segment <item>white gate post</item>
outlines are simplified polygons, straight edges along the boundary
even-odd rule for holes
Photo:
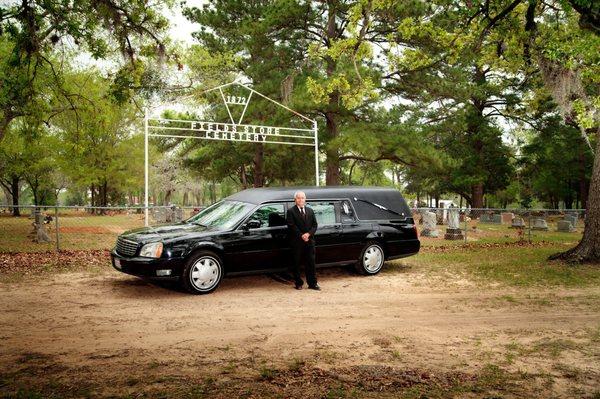
[[[313,121],[314,136],[314,140],[315,162],[315,178],[316,186],[319,186],[319,163],[318,142],[318,133],[317,122]]]
[[[148,155],[148,113],[147,108],[144,108],[144,153],[145,161],[144,165],[145,169],[144,188],[145,193],[144,202],[144,225],[147,227],[149,224],[149,212],[148,208],[149,204],[148,191],[149,180]]]

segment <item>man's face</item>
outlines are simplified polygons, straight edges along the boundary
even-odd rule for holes
[[[305,194],[306,193],[300,192],[296,194],[295,198],[295,202],[298,207],[304,207],[306,201],[306,197]]]

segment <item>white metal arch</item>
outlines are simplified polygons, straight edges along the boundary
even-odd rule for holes
[[[319,187],[318,133],[317,121],[307,117],[255,90],[241,83],[235,81],[203,91],[206,93],[218,90],[225,106],[231,123],[222,123],[207,121],[182,120],[150,117],[146,108],[145,110],[144,121],[144,162],[145,176],[144,183],[145,225],[148,226],[149,216],[149,195],[148,191],[149,181],[149,164],[148,137],[186,138],[227,141],[253,142],[271,144],[310,146],[314,147],[315,163],[315,185]],[[242,123],[247,108],[253,94],[261,97],[283,108],[311,124],[310,129],[275,126],[246,124]],[[225,96],[223,88],[234,85],[241,87],[249,91],[248,97],[239,97]],[[244,105],[239,121],[234,120],[229,105]],[[176,131],[171,134],[162,133],[171,130]],[[177,127],[169,126],[174,123],[178,123]]]

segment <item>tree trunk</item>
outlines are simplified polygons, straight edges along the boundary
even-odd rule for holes
[[[254,161],[253,159],[254,167],[254,181],[253,183],[254,187],[264,187],[264,173],[263,169],[264,161],[263,163],[264,157],[264,145],[261,143],[257,143],[255,146]]]
[[[480,182],[471,186],[471,207],[476,209],[479,208],[485,208],[484,203],[484,186],[482,182]],[[482,214],[482,210],[473,210],[470,217],[477,218]]]
[[[587,202],[584,232],[582,239],[577,246],[567,251],[550,256],[549,259],[559,259],[574,263],[596,263],[600,262],[600,140],[597,140],[592,175]]]
[[[483,200],[483,183],[476,183],[478,184],[474,184],[471,188],[471,206],[474,208],[482,208],[484,207]]]
[[[93,184],[91,184],[90,193],[91,191],[91,205],[92,209],[90,209],[90,213],[92,214],[96,213],[95,212],[93,208],[96,204],[95,185]]]
[[[339,152],[337,148],[331,148],[329,145],[326,150],[326,185],[340,185],[340,167]],[[339,133],[335,114],[332,112],[326,112],[326,128],[328,140],[329,141],[337,138]]]
[[[326,123],[326,131],[327,143],[337,138],[339,134],[337,116],[337,110],[339,106],[339,92],[336,90],[329,94],[328,108],[325,113]],[[340,166],[339,153],[338,149],[330,146],[326,146],[326,185],[339,185],[341,180],[340,171]],[[332,1],[328,1],[328,19],[326,31],[326,35],[329,43],[333,43],[337,39],[338,33],[336,29],[336,3]],[[327,65],[326,70],[327,77],[331,78],[335,72],[336,62],[332,57],[328,56],[326,60]]]
[[[13,208],[13,216],[17,217],[20,216],[20,210],[18,206],[19,204],[19,184],[20,178],[17,176],[12,176],[11,183],[11,192]]]
[[[1,143],[7,131],[8,127],[10,123],[15,117],[11,112],[5,109],[4,109],[3,113],[3,117],[0,118],[0,141]]]
[[[105,207],[108,205],[108,185],[106,180],[105,180],[102,187],[102,206]]]
[[[242,188],[245,189],[247,189],[247,178],[245,170],[245,165],[241,165],[243,166],[240,166],[240,180],[242,184]],[[212,196],[211,197],[212,199]]]
[[[578,158],[579,164],[579,170],[580,174],[579,183],[579,196],[581,203],[581,209],[587,209],[586,203],[588,196],[588,183],[586,180],[585,156],[584,152],[585,150],[585,146],[583,142],[580,146],[579,159]]]

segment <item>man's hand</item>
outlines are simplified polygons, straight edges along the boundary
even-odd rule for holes
[[[310,234],[308,233],[304,233],[303,235],[302,233],[301,239],[302,237],[303,241],[308,242],[309,240]]]

